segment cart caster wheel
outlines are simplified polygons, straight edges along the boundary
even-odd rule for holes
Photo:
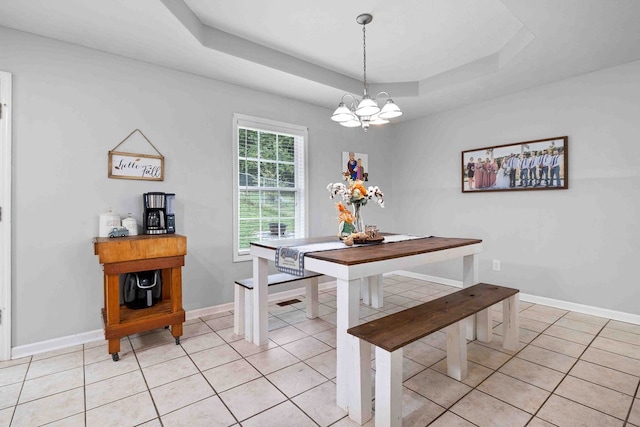
[[[119,360],[119,355],[117,352],[112,354],[112,359],[115,363],[116,362]]]
[[[168,325],[163,328],[165,329],[169,329],[169,326]]]
[[[180,338],[178,337],[174,339],[176,340],[175,341],[176,345],[180,345]]]

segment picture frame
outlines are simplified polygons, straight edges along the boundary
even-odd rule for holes
[[[364,153],[342,151],[342,167],[341,165],[342,174],[345,179],[350,178],[354,180],[360,179],[365,182],[369,180],[369,170],[368,155]]]
[[[478,148],[462,151],[461,158],[462,184],[461,188],[463,193],[472,193],[504,191],[562,190],[568,189],[569,179],[568,156],[568,136],[563,136]]]
[[[121,179],[139,180],[164,181],[164,157],[160,155],[154,155],[109,151],[108,156],[108,178]]]

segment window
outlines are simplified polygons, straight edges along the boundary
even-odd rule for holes
[[[305,237],[307,228],[306,162],[306,151],[307,129],[303,127],[235,114],[234,119],[234,261],[240,261],[249,259],[250,242],[260,240]]]

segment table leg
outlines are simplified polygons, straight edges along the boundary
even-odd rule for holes
[[[318,287],[319,283],[318,277],[314,277],[307,280],[306,287],[306,313],[308,318],[313,319],[317,318],[319,315]]]
[[[267,344],[268,340],[268,259],[253,256],[253,282],[254,288],[250,295],[253,299],[252,313],[253,333],[253,343],[259,346]]]
[[[120,338],[110,338],[112,339],[108,339],[108,353],[112,355],[116,354],[120,352]]]
[[[105,277],[106,283],[106,298],[105,302],[106,314],[106,330],[108,330],[112,327],[117,327],[120,323],[120,310],[119,279],[119,274],[110,274]],[[113,355],[118,353],[120,350],[120,337],[108,339],[108,352]]]
[[[479,257],[477,254],[463,256],[463,289],[479,283],[478,275]],[[466,329],[467,339],[472,340],[476,340],[476,316],[472,315],[467,318],[466,323],[467,321]]]
[[[362,278],[360,289],[361,289],[361,297],[363,304],[367,305],[371,305],[371,289],[369,279],[368,277],[364,277],[366,278]]]
[[[336,283],[337,293],[337,327],[336,331],[337,335],[336,388],[336,397],[337,405],[348,412],[350,392],[349,385],[350,371],[358,368],[351,366],[353,362],[351,347],[351,336],[347,333],[347,329],[358,324],[359,319],[360,279],[351,280],[337,279]]]
[[[383,277],[380,273],[379,275],[369,277],[369,285],[371,296],[371,306],[377,309],[383,307]]]

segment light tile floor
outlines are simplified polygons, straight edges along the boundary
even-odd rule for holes
[[[122,339],[121,361],[113,362],[103,341],[0,363],[0,426],[260,426],[355,426],[335,403],[336,334],[335,290],[320,293],[320,319],[309,320],[304,316],[304,302],[282,307],[270,305],[270,342],[258,348],[232,333],[232,312],[186,321],[180,346],[176,345],[168,330],[161,329]],[[521,301],[521,348],[515,353],[501,348],[501,307],[492,308],[495,335],[492,343],[469,342],[468,347],[469,373],[461,383],[446,376],[446,336],[439,332],[411,344],[404,351],[403,425],[408,426],[609,426],[640,426],[640,326]],[[384,278],[386,306],[380,311],[361,305],[361,319],[367,321],[443,295],[457,289],[396,275]]]

